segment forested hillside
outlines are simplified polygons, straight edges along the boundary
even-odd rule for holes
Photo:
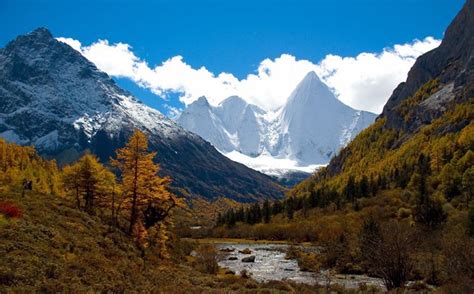
[[[253,206],[249,209],[231,210],[218,218],[218,226],[214,231],[215,236],[281,239],[316,242],[325,248],[318,260],[322,267],[335,269],[341,272],[364,272],[384,279],[388,289],[404,286],[408,280],[422,280],[428,284],[447,287],[456,293],[469,291],[473,287],[474,263],[474,207],[472,201],[474,190],[474,33],[474,1],[468,1],[448,28],[441,46],[421,56],[410,71],[407,80],[395,89],[384,110],[373,125],[362,132],[325,167],[290,191],[285,200]]]

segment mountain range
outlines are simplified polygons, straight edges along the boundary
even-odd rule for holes
[[[328,86],[321,81],[314,71],[310,71],[296,87],[287,100],[284,106],[275,111],[267,111],[248,103],[240,97],[232,96],[226,99],[216,106],[212,106],[205,97],[201,97],[187,106],[178,119],[178,123],[186,129],[199,135],[211,143],[224,154],[234,160],[271,175],[282,175],[289,171],[311,172],[319,165],[324,165],[343,147],[362,130],[372,123],[375,119],[376,115],[372,113],[353,109],[338,100]]]
[[[88,149],[97,155],[103,162],[107,162],[117,148],[123,146],[130,134],[137,128],[149,135],[150,149],[157,152],[156,160],[161,166],[161,175],[172,176],[174,191],[185,196],[199,196],[211,199],[224,196],[241,201],[250,201],[262,198],[278,198],[283,196],[282,188],[269,177],[228,159],[202,138],[184,129],[158,111],[145,105],[128,92],[122,89],[105,73],[100,71],[78,52],[65,43],[57,41],[47,29],[39,28],[32,32],[18,37],[0,50],[0,136],[9,141],[24,145],[34,145],[41,155],[56,159],[61,164],[68,163],[76,159]]]

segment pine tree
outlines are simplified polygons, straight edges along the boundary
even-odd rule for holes
[[[270,204],[268,200],[269,199],[266,199],[263,204],[263,209],[262,207],[263,215],[263,219],[264,223],[269,223],[271,219],[271,211]]]
[[[356,192],[356,190],[354,176],[350,175],[348,180],[344,191],[345,197],[347,201],[352,202],[355,200]]]

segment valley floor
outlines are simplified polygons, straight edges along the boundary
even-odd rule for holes
[[[111,229],[99,216],[92,216],[76,209],[69,200],[60,197],[30,192],[23,197],[18,193],[4,192],[0,193],[0,202],[13,204],[22,211],[16,218],[1,217],[0,221],[0,293],[49,292],[135,292],[183,293],[244,292],[278,293],[283,292],[313,293],[325,290],[318,287],[290,282],[275,282],[259,283],[250,278],[244,278],[221,269],[215,274],[208,274],[197,270],[189,251],[186,247],[189,242],[175,241],[172,260],[166,261],[159,260],[151,256],[143,257],[131,239],[120,231]]]

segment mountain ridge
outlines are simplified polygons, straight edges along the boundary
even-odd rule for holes
[[[311,71],[302,80],[291,94],[284,106],[274,112],[268,112],[236,96],[228,97],[216,106],[210,105],[206,98],[202,97],[188,106],[177,120],[184,128],[198,134],[211,143],[219,150],[234,160],[241,162],[268,174],[274,174],[275,169],[304,171],[311,167],[315,168],[328,162],[331,156],[344,146],[359,132],[375,119],[375,114],[363,111],[355,110],[339,101],[325,84],[317,77],[316,73]],[[294,162],[290,164],[283,164],[283,160]],[[266,159],[268,165],[263,164]]]
[[[0,136],[17,143],[35,145],[41,154],[67,163],[76,158],[87,149],[98,155],[103,161],[107,161],[115,149],[122,146],[135,128],[142,129],[149,137],[151,149],[158,152],[157,159],[162,168],[162,174],[173,177],[175,192],[188,196],[200,196],[210,199],[225,196],[242,201],[252,201],[263,198],[277,198],[282,196],[282,188],[268,177],[237,163],[230,161],[198,136],[185,130],[156,110],[146,106],[128,92],[122,89],[105,73],[98,70],[95,66],[67,44],[57,41],[47,29],[40,28],[30,33],[18,37],[0,50]]]

